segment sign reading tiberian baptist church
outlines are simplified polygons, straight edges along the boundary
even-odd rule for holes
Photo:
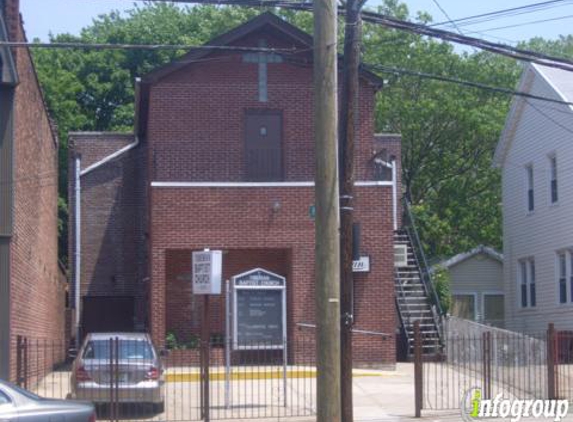
[[[286,334],[286,278],[262,269],[258,268],[233,277],[233,349],[283,349]]]

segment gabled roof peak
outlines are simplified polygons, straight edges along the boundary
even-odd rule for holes
[[[437,264],[436,266],[441,266],[446,268],[450,268],[464,261],[477,255],[482,254],[500,262],[503,262],[503,255],[492,248],[484,245],[480,245],[475,248],[471,250],[454,256],[448,259]]]
[[[573,102],[573,72],[538,64],[531,63],[525,67],[522,73],[517,91],[522,92],[531,93],[534,81],[541,80],[552,92],[554,99],[569,102]],[[505,158],[511,146],[515,132],[523,111],[525,107],[529,105],[529,101],[535,102],[539,100],[531,100],[521,97],[514,97],[508,114],[506,118],[505,125],[498,142],[494,155],[493,162],[493,166],[501,168],[504,164]],[[563,110],[573,112],[573,106],[569,105]]]
[[[297,27],[287,22],[271,12],[264,12],[236,27],[208,41],[205,46],[221,47],[231,45],[246,36],[265,28],[271,28],[284,35],[293,42],[293,45],[303,49],[312,47],[313,41],[311,36]],[[172,62],[156,69],[142,77],[142,83],[145,84],[153,83],[186,66],[191,62],[202,58],[212,53],[216,49],[202,48],[191,50],[186,54]]]

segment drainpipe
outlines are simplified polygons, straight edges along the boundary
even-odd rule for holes
[[[81,277],[80,273],[81,269],[81,183],[80,179],[81,169],[81,158],[78,154],[75,159],[75,202],[74,206],[75,226],[75,240],[74,269],[75,280],[74,289],[76,317],[75,320],[75,329],[76,333],[75,342],[76,350],[79,350],[80,334],[81,327],[80,322],[80,305],[80,283]]]
[[[391,161],[392,175],[392,195],[393,217],[393,227],[394,231],[398,231],[397,199],[398,201],[397,194],[397,164],[395,159]]]

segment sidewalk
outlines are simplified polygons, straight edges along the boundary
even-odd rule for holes
[[[355,377],[353,383],[354,403],[355,422],[364,421],[376,422],[381,421],[393,421],[408,420],[414,416],[414,375],[413,364],[402,364],[398,363],[396,371],[381,371],[381,377]]]

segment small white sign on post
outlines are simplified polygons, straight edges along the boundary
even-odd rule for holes
[[[192,272],[193,294],[198,295],[217,295],[221,294],[222,264],[222,251],[216,251],[206,250],[204,251],[197,251],[192,253]]]

